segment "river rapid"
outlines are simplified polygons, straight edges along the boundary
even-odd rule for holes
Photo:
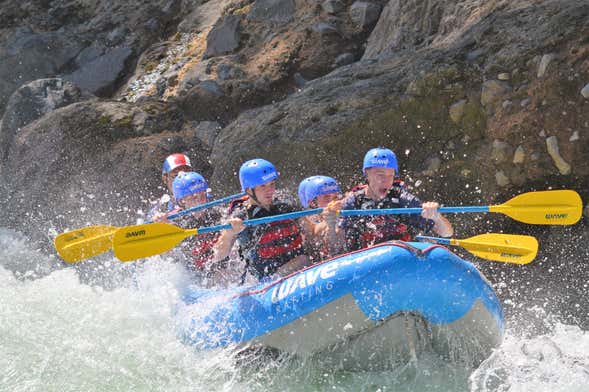
[[[319,362],[281,358],[238,358],[229,350],[202,352],[181,343],[175,334],[173,312],[180,288],[186,285],[189,279],[182,267],[168,258],[156,256],[144,262],[120,263],[110,255],[68,267],[55,257],[33,248],[24,236],[10,230],[0,229],[0,369],[0,391],[359,391],[589,391],[589,332],[583,329],[583,323],[564,319],[541,305],[524,306],[526,317],[512,309],[523,308],[516,298],[506,300],[507,329],[503,342],[477,370],[467,370],[445,363],[441,358],[426,357],[395,370],[376,372],[346,372],[323,368]],[[530,314],[543,325],[531,332],[528,326]],[[587,298],[579,298],[580,306],[586,307]],[[510,282],[498,282],[498,291]]]

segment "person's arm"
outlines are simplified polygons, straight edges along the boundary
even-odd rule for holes
[[[245,226],[240,218],[233,218],[229,219],[227,223],[231,224],[232,228],[224,231],[221,235],[215,246],[214,253],[214,257],[213,261],[216,262],[223,260],[228,257],[235,242],[239,233],[245,228]]]
[[[438,212],[439,204],[436,202],[424,202],[422,205],[423,210],[421,215],[423,218],[432,220],[434,222],[433,231],[439,235],[443,237],[451,237],[454,233],[453,227],[449,221],[443,216]]]
[[[326,225],[322,229],[324,237],[326,240],[329,254],[332,256],[342,253],[345,248],[345,241],[344,230],[340,228],[338,224],[339,218],[337,214],[337,211],[342,209],[343,205],[343,200],[339,200],[330,203],[324,210],[323,214],[324,220],[322,224]]]
[[[337,228],[343,239],[342,252],[350,252],[359,249],[359,240],[362,230],[365,229],[364,219],[365,217],[348,216],[340,218],[337,224]],[[354,194],[350,191],[346,197],[342,200],[340,210],[355,209]]]

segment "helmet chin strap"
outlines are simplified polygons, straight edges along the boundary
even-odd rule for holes
[[[255,192],[253,188],[247,188],[246,191],[246,193],[250,198],[252,200],[261,208],[266,209],[255,196]]]

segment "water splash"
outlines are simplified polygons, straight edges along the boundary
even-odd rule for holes
[[[508,334],[503,344],[471,376],[472,391],[477,392],[530,391],[586,391],[589,384],[589,332],[581,330],[578,326],[574,326],[556,323],[554,329],[547,334],[524,339],[518,336]]]
[[[545,325],[540,334],[525,334],[527,323],[514,316],[508,322],[507,335],[502,345],[474,372],[448,364],[443,358],[429,355],[394,370],[374,372],[357,372],[337,371],[324,366],[319,358],[303,360],[276,354],[271,355],[249,352],[239,354],[232,350],[201,351],[181,343],[176,333],[175,307],[183,288],[190,282],[190,278],[181,266],[170,258],[157,256],[142,263],[121,263],[107,255],[98,260],[86,261],[76,268],[61,265],[55,258],[29,248],[29,243],[17,233],[0,230],[0,273],[0,365],[3,371],[0,377],[0,391],[94,390],[119,391],[163,390],[186,391],[471,391],[479,392],[528,391],[585,391],[589,381],[589,333],[574,325],[566,325],[540,308],[534,310]],[[122,273],[123,278],[102,280],[87,277]]]

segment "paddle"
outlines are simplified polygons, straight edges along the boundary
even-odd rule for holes
[[[109,251],[112,247],[112,237],[119,228],[114,226],[97,225],[99,226],[91,226],[59,234],[54,240],[55,248],[62,259],[69,263],[74,263],[97,255]],[[184,210],[169,215],[166,219],[170,220],[211,207],[219,205],[246,195],[243,193],[239,193],[209,202]]]
[[[459,212],[463,213],[478,212],[500,212],[522,222],[533,224],[574,224],[580,219],[582,207],[581,199],[576,192],[568,190],[550,191],[528,192],[513,198],[504,204],[495,206],[475,206],[441,207],[439,212]],[[166,252],[173,248],[184,239],[189,236],[228,229],[232,226],[228,224],[194,229],[182,229],[172,225],[161,224],[156,227],[152,225],[138,225],[121,228],[116,233],[113,240],[115,256],[122,261],[128,261]],[[343,210],[339,211],[340,216],[400,214],[420,214],[423,208],[395,208],[391,209],[353,210]],[[308,210],[244,221],[245,225],[254,225],[318,214],[322,212],[322,208]]]
[[[582,201],[577,192],[570,190],[553,190],[551,191],[542,191],[530,192],[519,195],[500,205],[484,206],[473,206],[439,207],[439,213],[445,213],[498,212],[524,223],[544,225],[570,225],[579,221],[582,214]],[[340,216],[377,215],[400,214],[420,214],[423,208],[394,208],[390,209],[352,210],[340,210]]]
[[[179,243],[186,238],[190,236],[224,230],[232,228],[230,224],[225,224],[214,226],[195,229],[183,229],[171,224],[161,223],[152,223],[125,227],[117,230],[113,238],[113,247],[115,256],[122,261],[128,261],[151,256],[171,250]],[[243,221],[246,226],[250,226],[289,219],[295,219],[305,216],[318,214],[322,212],[321,208],[302,211]]]
[[[58,253],[62,259],[69,263],[73,263],[83,259],[92,257],[105,252],[112,248],[112,237],[118,228],[113,226],[91,226],[59,234],[54,240],[54,245]]]
[[[180,211],[166,216],[166,219],[171,220],[175,219],[179,217],[211,207],[226,203],[238,198],[245,196],[245,192],[229,196],[209,202]]]
[[[538,243],[535,237],[521,235],[499,234],[490,233],[475,236],[465,239],[453,239],[422,236],[416,236],[415,240],[426,240],[445,245],[452,245],[461,247],[478,257],[490,260],[518,264],[526,264],[532,261],[536,257],[538,248]]]

